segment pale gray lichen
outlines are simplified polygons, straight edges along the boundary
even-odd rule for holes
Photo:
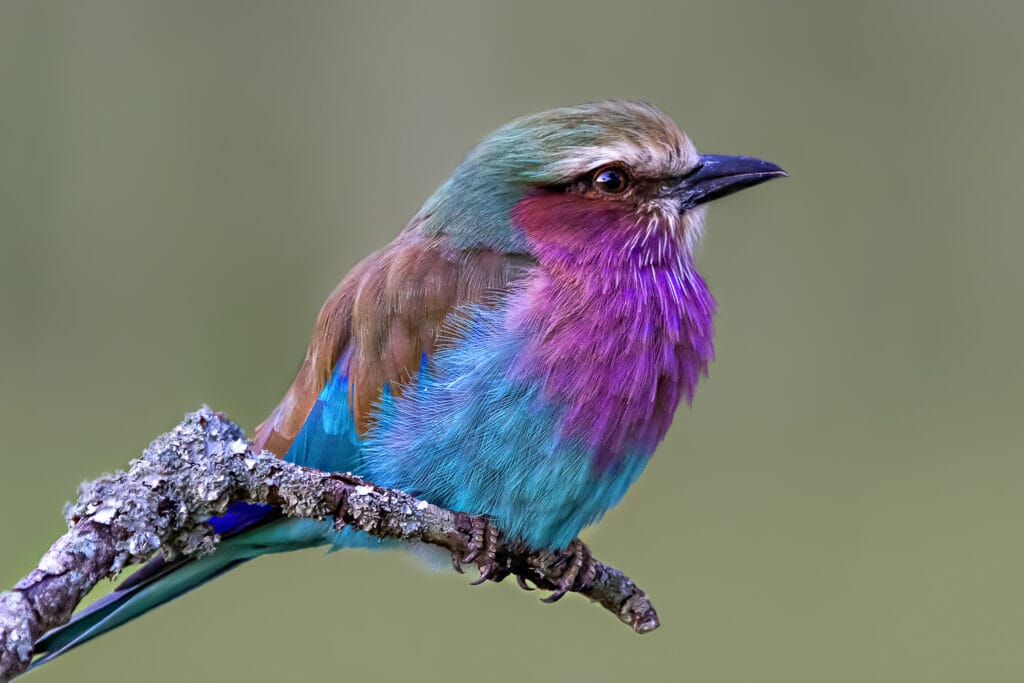
[[[25,614],[32,615],[32,610],[25,596],[17,592],[0,593],[0,641],[3,645],[0,649],[0,680],[5,680],[4,671],[12,670],[23,662],[31,661],[34,639],[33,635],[35,619],[34,615],[26,618]]]
[[[228,443],[244,442],[244,433],[235,425],[206,407],[189,415],[175,429],[153,441],[140,458],[133,460],[127,471],[120,471],[80,485],[78,502],[68,507],[67,518],[70,526],[86,516],[99,524],[115,524],[127,534],[117,547],[123,556],[116,559],[115,572],[126,565],[146,558],[158,549],[168,556],[197,554],[212,551],[217,541],[213,532],[205,522],[210,516],[224,511],[230,501],[232,479],[223,473],[237,452]]]
[[[268,453],[252,453],[240,427],[206,407],[189,415],[172,431],[156,439],[127,469],[80,485],[78,502],[64,506],[70,531],[55,542],[31,573],[16,584],[12,592],[0,593],[0,683],[23,672],[32,658],[34,641],[48,630],[67,622],[78,603],[102,578],[116,576],[125,566],[145,561],[159,549],[165,556],[194,555],[213,551],[218,539],[206,521],[237,500],[278,505],[286,515],[319,519],[334,515],[336,526],[349,525],[381,538],[395,538],[440,546],[462,558],[467,551],[473,521],[466,515],[439,508],[402,492],[382,488],[353,476],[320,472],[285,462]],[[646,595],[621,572],[595,561],[594,580],[573,589],[603,606],[640,634],[658,627],[658,618]],[[562,569],[543,553],[526,553],[505,545],[497,550],[508,570],[545,588],[554,588]]]

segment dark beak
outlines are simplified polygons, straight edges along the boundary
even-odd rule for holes
[[[674,192],[681,200],[680,211],[684,211],[698,205],[717,199],[777,177],[786,177],[787,173],[778,165],[756,158],[743,156],[701,155],[700,166],[684,178]]]

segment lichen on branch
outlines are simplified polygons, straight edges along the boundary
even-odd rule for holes
[[[214,550],[219,539],[205,521],[238,501],[274,504],[290,517],[322,519],[332,517],[336,527],[351,526],[377,537],[433,544],[462,558],[470,549],[481,520],[435,506],[400,491],[382,488],[353,475],[323,472],[286,462],[266,452],[254,453],[240,428],[218,412],[205,408],[190,414],[172,431],[157,438],[129,468],[81,485],[78,501],[65,509],[70,530],[53,544],[32,572],[0,597],[0,681],[7,681],[23,672],[31,661],[34,642],[47,631],[67,623],[79,602],[103,578],[113,578],[127,566],[144,562],[160,550],[166,557],[205,554]],[[624,573],[591,559],[587,571],[574,578],[569,588],[608,609],[639,634],[658,628],[658,616],[646,595]],[[548,552],[531,552],[500,540],[492,550],[498,571],[490,574],[492,581],[511,575],[544,589],[556,590],[567,568],[563,558]]]

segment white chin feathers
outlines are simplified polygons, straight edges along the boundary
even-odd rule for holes
[[[635,228],[636,234],[630,245],[631,249],[639,246],[639,252],[646,255],[645,261],[647,265],[664,257],[667,251],[677,252],[682,251],[688,256],[693,254],[703,238],[706,207],[698,206],[679,214],[676,202],[669,200],[656,200],[644,206],[638,217]]]
[[[706,211],[706,205],[699,205],[686,211],[676,219],[681,223],[684,243],[688,251],[692,254],[699,245],[704,236],[704,230]]]

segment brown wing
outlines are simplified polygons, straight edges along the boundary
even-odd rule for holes
[[[528,257],[485,250],[457,250],[445,245],[442,238],[426,238],[411,230],[402,233],[392,244],[364,260],[350,272],[329,297],[320,312],[304,362],[280,404],[257,429],[254,445],[283,457],[301,428],[342,354],[347,353],[352,408],[359,433],[364,434],[369,425],[371,410],[386,383],[396,392],[417,372],[422,356],[436,351],[439,330],[454,307],[481,302],[517,277]]]

